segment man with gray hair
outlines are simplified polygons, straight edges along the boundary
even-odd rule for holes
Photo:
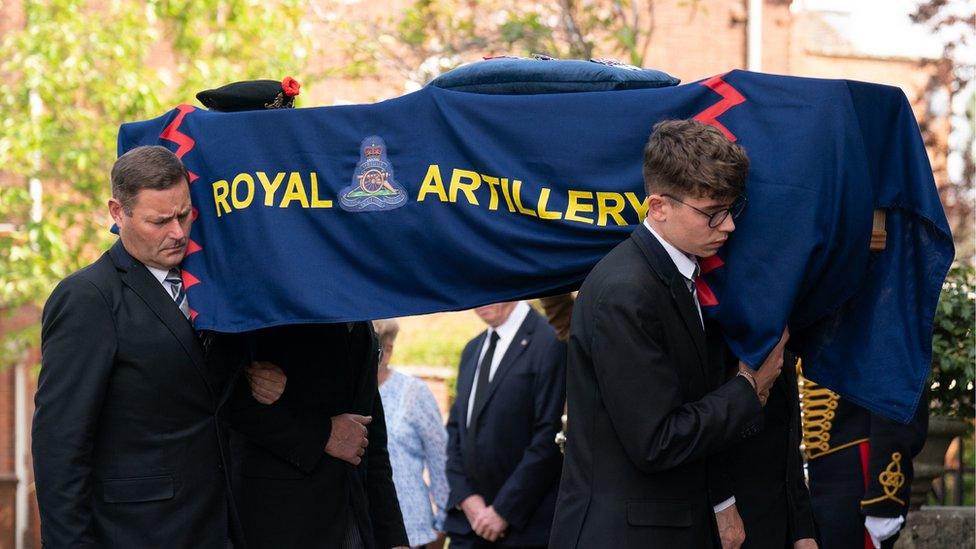
[[[45,305],[42,324],[42,361],[32,433],[32,449],[43,542],[46,547],[183,547],[224,548],[232,546],[232,508],[228,494],[220,427],[215,413],[231,369],[205,361],[204,349],[188,318],[188,309],[179,266],[186,253],[191,222],[191,208],[187,170],[173,153],[160,145],[132,149],[117,160],[112,171],[112,196],[107,206],[119,230],[119,240],[98,261],[61,281]]]

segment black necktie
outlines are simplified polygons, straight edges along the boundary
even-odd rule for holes
[[[477,381],[473,388],[475,401],[469,419],[468,423],[470,426],[470,420],[473,419],[486,399],[490,383],[489,378],[493,357],[499,337],[498,333],[492,330],[490,335],[489,345],[480,363]]]

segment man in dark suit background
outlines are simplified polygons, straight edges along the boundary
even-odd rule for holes
[[[565,347],[542,317],[525,302],[507,302],[476,308],[475,312],[490,328],[467,343],[461,355],[457,384],[457,397],[450,411],[447,429],[449,435],[447,473],[450,491],[445,529],[451,539],[451,548],[542,547],[547,544],[554,509],[561,459],[554,438],[559,429],[565,390]]]
[[[42,535],[46,547],[178,547],[225,548],[230,545],[232,517],[216,411],[229,371],[204,360],[204,349],[189,322],[179,266],[185,254],[191,219],[187,172],[177,157],[164,147],[138,147],[121,156],[113,166],[110,212],[119,229],[120,239],[98,261],[61,281],[45,305],[42,327],[42,362],[32,432],[32,451]]]
[[[758,412],[780,370],[786,334],[756,372],[740,363],[740,374],[717,388],[708,370],[704,328],[696,293],[697,258],[714,255],[735,228],[733,219],[742,208],[748,164],[744,151],[713,128],[691,120],[657,123],[644,152],[644,174],[648,213],[643,225],[607,255],[590,273],[579,292],[573,314],[568,353],[568,425],[566,457],[549,547],[709,547],[721,544],[715,515],[733,531],[742,530],[734,501],[712,502],[709,492],[716,480],[714,456],[740,437],[741,430]],[[723,540],[730,548],[742,543],[739,535]]]

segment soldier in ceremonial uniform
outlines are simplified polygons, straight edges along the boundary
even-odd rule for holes
[[[928,424],[927,394],[920,402],[914,418],[906,425],[871,412],[806,379],[801,377],[801,403],[803,411],[803,442],[808,465],[810,490],[814,514],[825,547],[831,549],[892,548],[907,514],[913,473],[912,460],[920,451],[926,437]]]

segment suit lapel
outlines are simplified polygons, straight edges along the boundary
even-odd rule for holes
[[[456,402],[459,407],[459,431],[463,437],[467,431],[467,413],[478,360],[480,351],[483,347],[488,332],[486,331],[478,337],[477,342],[469,356],[459,369],[457,390],[458,390]]]
[[[676,271],[670,282],[670,289],[686,328],[693,338],[700,360],[704,363],[706,359],[705,335],[694,299],[687,285],[686,280],[681,274]]]
[[[487,395],[480,408],[473,410],[472,415],[472,422],[477,419],[501,384],[515,362],[528,347],[538,319],[538,315],[531,308],[528,314],[515,334],[504,355],[489,385]]]
[[[195,332],[176,304],[158,281],[146,267],[127,254],[119,239],[109,252],[120,274],[122,282],[137,295],[168,329],[184,349],[197,371],[201,376],[211,396],[215,396],[214,388],[216,380],[211,379],[204,363],[203,349]]]
[[[704,331],[692,295],[687,285],[686,280],[677,269],[668,253],[646,227],[640,226],[632,233],[632,237],[654,271],[669,287],[675,305],[689,334],[693,341],[698,357],[703,376],[708,379],[705,369],[707,360]]]

